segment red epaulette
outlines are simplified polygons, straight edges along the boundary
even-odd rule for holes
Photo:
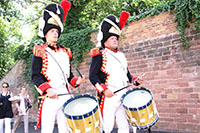
[[[101,54],[101,52],[99,48],[93,48],[92,50],[91,48],[90,55],[92,57],[94,57],[100,54]]]
[[[64,48],[67,53],[70,59],[72,56],[72,52],[70,48]]]
[[[46,52],[45,51],[46,44],[42,44],[44,45],[35,45],[33,48],[33,55],[38,57],[42,57],[41,58],[45,56]]]

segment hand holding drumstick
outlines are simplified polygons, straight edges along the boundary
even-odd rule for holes
[[[143,74],[142,75],[137,77],[137,79],[133,81],[133,84],[138,83],[139,85],[142,84],[142,83],[144,79],[143,77],[145,76],[145,73]]]

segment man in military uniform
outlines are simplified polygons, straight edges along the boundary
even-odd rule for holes
[[[70,49],[57,44],[57,41],[60,35],[63,30],[63,24],[68,11],[70,9],[71,3],[66,0],[62,0],[61,5],[55,4],[50,4],[46,6],[42,12],[42,15],[39,21],[39,32],[38,34],[46,44],[39,45],[35,45],[33,49],[32,66],[32,81],[36,87],[39,94],[45,97],[46,95],[46,98],[41,99],[40,105],[38,113],[38,122],[36,127],[36,131],[39,128],[40,124],[42,125],[41,130],[42,133],[52,133],[53,131],[55,120],[57,120],[58,127],[59,133],[67,133],[69,129],[67,123],[64,113],[62,111],[62,107],[64,103],[70,98],[71,94],[70,85],[75,88],[79,86],[85,80],[84,76],[80,77],[75,77],[72,72],[70,64],[70,58],[72,57],[72,53]],[[64,94],[66,95],[58,96],[60,94]]]
[[[99,32],[97,38],[98,42],[96,48],[92,49],[91,54],[92,59],[90,69],[89,78],[91,82],[95,87],[98,93],[100,107],[103,118],[103,130],[105,133],[109,133],[113,130],[115,117],[118,128],[118,133],[129,133],[129,127],[126,116],[125,111],[122,105],[120,100],[122,96],[126,91],[126,88],[120,91],[115,94],[114,92],[121,88],[126,86],[133,81],[135,85],[140,85],[143,79],[140,77],[133,77],[130,73],[128,69],[128,65],[125,56],[118,48],[118,40],[120,36],[122,28],[123,28],[129,16],[129,12],[122,12],[119,21],[116,16],[112,15],[105,17],[102,22],[100,26]]]

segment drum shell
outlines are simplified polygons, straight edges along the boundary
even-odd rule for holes
[[[85,97],[95,99],[93,100],[97,100],[90,95],[80,95],[75,97],[74,96],[73,100],[70,100],[66,102],[63,106],[63,111],[66,117],[66,120],[68,124],[70,132],[75,133],[77,129],[78,130],[82,133],[86,133],[88,129],[89,131],[90,129],[90,133],[99,133],[101,129],[102,125],[100,113],[98,103],[97,103],[96,107],[92,110],[85,114],[75,115],[70,115],[65,113],[64,110],[68,103],[70,103],[72,101],[76,100],[76,99]]]
[[[134,88],[131,90],[127,91],[127,93],[122,96],[122,101],[121,99],[124,108],[129,122],[132,126],[135,126],[139,129],[144,129],[149,128],[155,124],[157,122],[158,118],[158,113],[155,104],[153,100],[153,97],[151,91],[147,89],[142,87],[143,88]],[[151,99],[144,105],[136,108],[137,107],[127,107],[127,106],[123,104],[124,101],[123,101],[126,96],[130,93],[134,93],[134,91],[140,91],[140,90],[144,91],[150,94],[151,95]]]

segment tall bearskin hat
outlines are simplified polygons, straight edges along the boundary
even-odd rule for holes
[[[121,34],[121,31],[126,23],[128,19],[130,14],[127,12],[123,11],[120,16],[120,19],[119,19],[115,16],[114,15],[110,15],[104,18],[100,25],[99,26],[99,31],[97,36],[97,40],[98,42],[96,46],[97,47],[103,47],[103,48],[105,47],[104,44],[107,40],[109,37],[113,36],[113,35],[117,37],[118,40]]]
[[[63,25],[65,21],[65,19],[69,10],[71,6],[71,3],[66,0],[62,0],[61,4],[60,5],[56,4],[50,4],[46,6],[42,12],[42,14],[39,20],[39,30],[38,35],[43,39],[41,40],[46,41],[45,36],[47,32],[53,28],[54,28],[58,29],[59,33],[58,37],[59,37],[63,30]]]

